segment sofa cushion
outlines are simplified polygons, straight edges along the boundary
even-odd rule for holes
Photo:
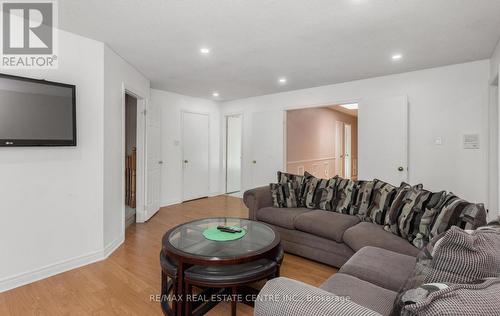
[[[266,207],[261,209],[257,210],[256,215],[256,219],[264,222],[283,227],[290,229],[295,229],[294,222],[296,217],[301,214],[312,211],[310,209],[304,208],[284,208]]]
[[[346,230],[343,237],[343,241],[355,251],[357,251],[366,246],[371,246],[381,248],[400,253],[412,256],[416,256],[420,250],[404,239],[384,230],[382,226],[366,222],[362,222]]]
[[[312,211],[298,215],[295,219],[294,225],[296,229],[339,242],[342,242],[342,237],[346,229],[355,225],[360,222],[359,217],[320,210],[312,210]]]
[[[412,273],[415,265],[416,259],[415,257],[397,253],[385,249],[367,246],[361,249],[352,256],[341,268],[339,272],[344,273],[393,291],[399,291],[407,279]]]
[[[384,315],[389,315],[392,309],[395,297],[397,293],[347,274],[341,273],[336,273],[322,284],[319,288],[332,293],[338,296],[349,296],[351,301],[372,310]]]

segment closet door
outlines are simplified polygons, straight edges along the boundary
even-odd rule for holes
[[[283,171],[284,159],[284,112],[280,110],[275,111],[257,112],[252,114],[251,143],[251,156],[250,166],[252,183],[253,187],[264,186],[277,181],[277,171]]]
[[[377,99],[370,99],[360,102],[359,107],[358,130],[359,134],[358,141],[358,172],[360,180],[370,180],[376,178],[390,183],[394,185],[398,185],[403,181],[408,182],[408,103],[406,95],[397,97]]]
[[[241,172],[242,150],[242,117],[240,114],[235,116],[230,116],[226,117],[226,188],[226,193],[233,193],[241,190]]]
[[[162,162],[161,159],[160,122],[160,108],[155,104],[150,101],[147,105],[146,125],[147,123],[146,136],[146,211],[144,220],[147,220],[153,216],[160,208],[160,196],[161,174],[161,166]]]
[[[191,200],[208,196],[209,192],[209,116],[206,114],[183,112],[182,117],[182,139],[183,159],[182,163],[183,167],[183,201]]]

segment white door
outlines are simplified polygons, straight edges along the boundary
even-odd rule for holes
[[[394,185],[399,185],[401,181],[408,181],[408,103],[406,95],[397,97],[378,99],[368,99],[360,102],[359,106],[358,129],[359,134],[358,139],[358,174],[360,180],[370,180],[376,178],[390,183]]]
[[[336,124],[335,133],[336,131],[335,138],[335,175],[343,176],[343,155],[344,157],[343,150],[343,136],[342,138],[343,132],[343,122],[337,121],[336,120]]]
[[[241,169],[242,147],[242,118],[241,114],[236,116],[228,116],[226,122],[226,189],[226,193],[233,193],[241,190]]]
[[[277,171],[283,171],[284,159],[284,112],[278,110],[274,111],[270,111],[253,113],[251,118],[252,122],[251,136],[251,154],[250,156],[252,187],[264,186],[277,182]]]
[[[209,116],[205,114],[183,112],[182,117],[182,130],[183,166],[183,201],[191,200],[208,196],[209,190]]]
[[[344,176],[347,180],[351,178],[351,134],[351,125],[345,123],[344,128]]]
[[[156,104],[148,103],[147,105],[146,120],[146,182],[146,204],[144,220],[145,221],[152,217],[160,208],[160,198],[161,164],[162,164],[161,157],[160,126],[160,109]]]

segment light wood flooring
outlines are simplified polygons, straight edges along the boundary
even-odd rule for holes
[[[165,231],[174,226],[193,219],[218,216],[248,217],[248,211],[241,199],[227,196],[217,196],[162,208],[151,220],[144,224],[133,224],[127,229],[125,242],[106,260],[79,268],[0,294],[0,316],[13,315],[163,315],[159,303],[150,300],[151,295],[159,294],[160,280],[159,252],[161,248],[161,238]],[[281,275],[302,281],[317,286],[334,273],[337,269],[286,253]],[[207,315],[230,315],[230,304],[222,303],[210,311]],[[253,309],[243,304],[238,304],[238,315],[252,315]]]

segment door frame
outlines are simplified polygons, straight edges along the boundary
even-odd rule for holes
[[[242,188],[243,164],[243,150],[244,134],[243,136],[244,130],[244,115],[243,111],[238,113],[226,114],[224,116],[223,131],[224,135],[223,144],[223,166],[224,178],[223,176],[224,182],[224,194],[228,194],[227,189],[227,161],[228,131],[228,117],[240,117],[241,119],[240,145],[241,146],[240,155],[240,193],[244,189]]]
[[[285,172],[288,166],[287,147],[287,115],[288,111],[297,110],[317,108],[323,108],[336,105],[343,104],[347,104],[356,103],[360,104],[363,98],[359,97],[348,99],[344,99],[328,102],[324,102],[315,104],[305,105],[300,105],[286,106],[282,109],[284,114],[283,125],[283,166]],[[359,130],[359,123],[357,127]]]
[[[145,200],[145,172],[146,168],[145,163],[146,141],[146,122],[145,113],[147,107],[148,99],[135,89],[124,83],[122,83],[122,113],[121,122],[122,127],[121,162],[121,186],[122,226],[121,224],[123,237],[125,233],[125,211],[126,207],[125,202],[125,165],[124,161],[126,154],[126,121],[125,117],[126,113],[126,94],[129,94],[137,99],[136,131],[136,154],[137,158],[136,173],[136,222],[138,223],[145,222],[146,215]]]
[[[210,185],[211,177],[210,173],[211,155],[211,143],[210,138],[211,126],[210,122],[211,116],[210,112],[202,111],[180,110],[180,119],[181,125],[180,123],[181,130],[180,128],[181,136],[181,147],[180,145],[181,153],[181,169],[182,173],[181,180],[181,203],[187,201],[184,197],[184,185],[185,181],[184,176],[184,159],[185,161],[184,154],[184,114],[192,114],[203,115],[207,116],[208,122],[207,132],[208,138],[208,164],[209,166],[207,184],[207,196],[210,196]]]

